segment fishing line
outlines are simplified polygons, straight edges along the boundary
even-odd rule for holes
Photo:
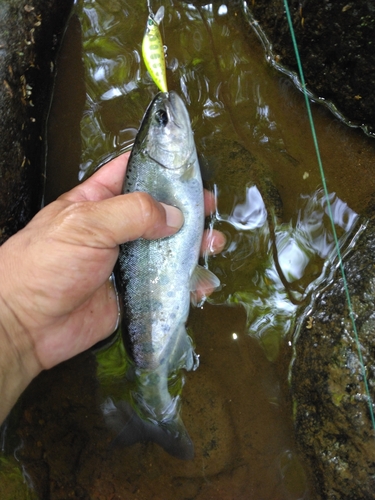
[[[303,93],[304,97],[316,155],[327,205],[327,208],[330,221],[340,268],[344,286],[346,299],[348,307],[359,359],[361,366],[366,395],[368,400],[368,405],[373,428],[375,431],[375,420],[371,397],[360,345],[357,328],[355,320],[355,314],[353,309],[342,259],[341,253],[329,198],[325,175],[312,114],[310,103],[308,96],[303,70],[298,48],[290,12],[288,4],[288,0],[284,0],[285,11],[295,53]]]
[[[151,6],[151,0],[147,0],[147,5],[148,11],[150,16],[154,17],[154,13]],[[164,23],[162,26],[163,41],[165,37],[165,32]]]
[[[153,13],[151,5],[151,0],[147,0],[147,5],[149,13],[149,15],[153,15]]]

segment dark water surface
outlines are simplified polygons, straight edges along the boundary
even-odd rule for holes
[[[209,259],[208,265],[220,278],[223,286],[203,307],[191,311],[189,323],[200,359],[199,370],[187,374],[182,393],[182,417],[195,444],[196,456],[192,462],[178,462],[154,444],[138,444],[128,448],[110,448],[111,435],[106,428],[99,408],[106,391],[116,390],[116,376],[103,390],[96,378],[97,361],[90,352],[41,375],[26,392],[18,410],[19,421],[12,432],[17,436],[17,458],[41,499],[195,499],[314,500],[314,488],[300,462],[293,435],[292,407],[288,387],[288,368],[292,357],[293,327],[297,318],[308,306],[311,294],[329,279],[334,257],[331,230],[303,99],[288,78],[268,66],[261,45],[234,2],[202,6],[168,0],[162,3],[167,11],[161,29],[167,49],[169,88],[181,94],[188,105],[206,186],[218,194],[218,210],[210,223],[227,234],[228,244],[222,255]],[[46,202],[51,201],[110,158],[131,146],[147,104],[157,91],[141,61],[141,43],[147,16],[146,3],[116,0],[78,1],[60,55],[55,93],[49,121]],[[344,252],[355,232],[358,219],[375,190],[374,165],[375,142],[358,131],[344,126],[324,108],[314,105],[313,112],[336,226]],[[272,253],[276,245],[285,281],[279,277]],[[8,452],[14,441],[8,436]],[[154,12],[162,2],[154,2]]]

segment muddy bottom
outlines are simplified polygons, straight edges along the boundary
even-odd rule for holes
[[[126,448],[112,444],[112,437],[105,426],[99,406],[101,399],[99,384],[95,382],[96,362],[94,354],[86,353],[39,376],[28,390],[23,399],[18,435],[23,444],[17,454],[41,500],[53,500],[70,498],[100,500],[131,499],[255,499],[284,500],[298,498],[305,492],[306,486],[303,472],[294,456],[289,405],[281,396],[279,365],[270,367],[258,343],[245,334],[245,314],[238,308],[207,306],[202,310],[194,311],[190,324],[195,331],[196,349],[200,356],[199,370],[188,374],[184,389],[182,413],[195,447],[195,458],[191,461],[181,461],[171,457],[153,443],[140,443]]]

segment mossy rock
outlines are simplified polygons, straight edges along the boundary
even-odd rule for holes
[[[73,4],[72,0],[61,2],[56,0],[8,1],[0,0],[0,190],[0,244],[25,225],[40,207],[43,193],[44,179],[44,159],[45,123],[49,108],[54,71],[54,63],[58,46]]]
[[[364,385],[363,372],[346,298],[342,275],[338,271],[333,282],[319,297],[315,304],[313,312],[304,322],[295,343],[295,357],[291,374],[291,386],[294,403],[296,436],[303,456],[309,466],[319,494],[319,499],[346,500],[369,500],[374,498],[375,484],[375,433],[369,409],[368,396]],[[375,218],[372,217],[344,265],[352,305],[355,316],[361,355],[365,368],[371,402],[374,410],[375,389]]]

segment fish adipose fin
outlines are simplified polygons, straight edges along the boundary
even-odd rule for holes
[[[195,268],[190,281],[191,303],[196,306],[201,300],[203,298],[207,296],[215,290],[219,289],[220,285],[220,281],[218,277],[213,273],[209,270],[199,265],[198,264]]]
[[[117,433],[117,437],[113,440],[112,445],[116,446],[120,445],[129,446],[138,442],[155,442],[165,450],[170,455],[183,460],[190,460],[194,458],[194,446],[182,421],[178,416],[171,420],[160,422],[142,419],[135,411],[128,402],[122,401],[115,403],[109,397],[101,406],[106,423],[111,429]]]

